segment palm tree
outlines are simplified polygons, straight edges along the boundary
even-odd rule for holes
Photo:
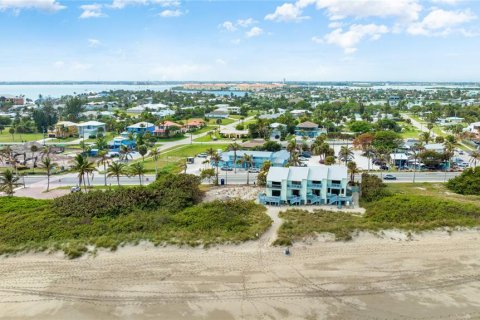
[[[49,192],[49,188],[51,172],[53,168],[53,167],[57,165],[56,163],[52,162],[50,157],[45,157],[47,158],[42,159],[41,163],[43,168],[45,168],[47,173],[47,190],[45,191]]]
[[[219,163],[221,160],[221,156],[216,152],[212,155],[211,156],[211,160],[214,164],[215,162],[216,172],[216,180],[215,185],[219,186],[218,185],[219,169]]]
[[[76,172],[78,173],[79,183],[80,188],[82,184],[82,181],[86,192],[86,189],[87,191],[85,180],[85,176],[86,174],[88,179],[88,175],[92,173],[96,170],[93,162],[88,161],[88,158],[82,155],[83,154],[78,154],[74,159],[74,164],[72,169]]]
[[[38,148],[37,145],[33,144],[32,144],[30,148],[30,150],[32,154],[32,164],[33,172],[34,172],[36,164],[36,160],[37,161],[35,157],[35,153],[38,152]]]
[[[229,150],[234,152],[234,157],[233,161],[234,167],[234,173],[236,173],[237,156],[237,152],[240,148],[240,146],[237,142],[230,144],[228,148]]]
[[[420,135],[420,141],[426,143],[424,144],[428,144],[431,139],[431,133],[429,132],[421,132]]]
[[[424,149],[422,144],[416,143],[412,146],[411,151],[412,155],[411,158],[414,159],[414,164],[413,179],[413,183],[415,183],[416,174],[417,164],[418,157],[420,152]]]
[[[480,152],[478,151],[473,151],[470,155],[470,162],[474,164],[474,167],[478,166],[477,165],[477,161],[480,161]]]
[[[23,184],[19,183],[18,184],[19,178],[19,177],[15,175],[13,171],[9,169],[6,170],[0,174],[0,191],[3,192],[9,196],[12,196],[14,193],[14,189]]]
[[[100,158],[97,162],[98,165],[103,165],[104,177],[104,185],[107,186],[107,176],[106,167],[110,160],[108,156],[108,152],[106,150],[103,150],[99,151],[98,155]]]
[[[127,146],[123,145],[120,148],[120,160],[126,162],[128,162],[128,157],[133,158],[131,152],[131,151]]]
[[[146,170],[143,163],[139,162],[135,162],[137,163],[132,164],[129,169],[131,175],[134,176],[138,176],[139,178],[140,186],[142,186],[142,178],[146,172]]]
[[[117,179],[117,183],[119,187],[120,185],[120,176],[125,175],[126,173],[126,166],[124,163],[118,162],[112,162],[108,167],[106,171],[107,172],[107,176],[110,177],[115,176]]]
[[[155,163],[155,177],[159,176],[158,175],[158,161],[160,154],[160,152],[158,148],[155,147],[150,150],[150,155],[152,156]]]
[[[248,154],[244,154],[242,158],[238,161],[242,166],[246,166],[247,172],[247,185],[249,185],[249,168],[254,165],[253,156]]]
[[[143,144],[137,147],[137,149],[139,153],[142,157],[142,161],[145,161],[145,155],[147,154],[148,150],[147,146]]]
[[[347,164],[348,170],[350,173],[350,180],[353,184],[354,183],[355,175],[356,174],[359,172],[359,169],[356,163],[357,162],[351,161]]]
[[[354,154],[351,148],[349,148],[346,146],[342,146],[340,150],[339,151],[338,156],[340,160],[345,162],[346,165],[350,159],[351,160],[352,159]]]
[[[287,164],[289,166],[299,166],[301,163],[298,153],[295,152],[290,155],[290,158]]]
[[[445,151],[445,155],[447,159],[450,168],[451,158],[453,157],[455,148],[455,144],[450,141],[445,141],[444,143]]]

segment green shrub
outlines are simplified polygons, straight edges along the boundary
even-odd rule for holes
[[[480,168],[476,167],[474,168],[470,168],[462,172],[462,174],[454,178],[450,179],[447,183],[447,187],[454,192],[459,194],[468,195],[480,195]]]
[[[201,199],[203,195],[199,188],[200,180],[197,176],[180,174],[180,175],[167,174],[159,177],[158,180],[147,187],[139,187],[119,188],[105,191],[99,190],[91,191],[87,193],[75,193],[60,197],[54,200],[53,205],[54,210],[59,214],[63,216],[82,217],[85,223],[89,223],[92,217],[99,217],[108,216],[113,217],[136,210],[154,210],[158,208],[174,212],[176,212],[198,203]]]
[[[390,195],[387,189],[386,191],[386,186],[378,176],[363,173],[361,180],[361,200],[365,202],[371,202],[382,198]]]

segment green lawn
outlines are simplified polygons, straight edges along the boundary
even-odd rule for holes
[[[195,135],[210,131],[211,131],[218,128],[218,126],[208,125],[200,129],[192,132]]]
[[[403,129],[401,133],[402,138],[406,139],[407,138],[418,138],[420,133],[420,129],[419,131],[416,127],[409,125],[403,125]]]
[[[232,123],[236,121],[237,120],[227,118],[225,119],[221,119],[221,121],[220,125],[227,125]],[[219,126],[218,125],[216,122],[217,119],[209,119],[208,124],[209,125],[215,125]]]
[[[14,142],[19,142],[26,141],[24,142],[37,141],[43,139],[43,134],[41,133],[35,133],[23,134],[15,133],[13,137],[8,131],[9,128],[5,128],[0,135],[0,143],[3,142],[9,143]]]
[[[159,170],[172,173],[178,173],[182,171],[183,165],[183,161],[188,157],[192,157],[204,152],[209,148],[225,150],[228,146],[228,144],[193,144],[191,145],[186,145],[179,147],[174,147],[166,150],[162,152],[159,158],[157,163]],[[155,172],[155,161],[151,158],[147,158],[144,162],[145,167],[149,173]]]

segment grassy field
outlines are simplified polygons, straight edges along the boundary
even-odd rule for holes
[[[418,138],[421,131],[416,128],[416,127],[409,125],[403,125],[403,131],[401,132],[401,136],[403,139],[412,138]]]
[[[166,150],[162,152],[157,162],[158,168],[161,172],[176,173],[180,173],[183,169],[183,161],[188,157],[196,156],[198,154],[206,151],[207,149],[212,148],[216,150],[219,149],[225,150],[228,146],[228,144],[194,144],[190,145],[186,145],[179,147],[174,147]],[[147,158],[144,162],[145,167],[149,173],[155,172],[155,161],[151,158]]]
[[[200,134],[206,132],[211,131],[219,127],[217,126],[211,125],[207,125],[200,129],[193,132],[194,135]]]
[[[190,206],[176,212],[168,211],[161,208],[146,210],[133,210],[132,212],[115,215],[96,216],[88,217],[61,214],[55,210],[54,203],[50,200],[37,200],[28,198],[0,197],[0,254],[6,254],[25,251],[63,250],[71,259],[80,256],[86,252],[89,245],[114,250],[118,247],[128,243],[135,244],[142,240],[148,240],[157,245],[172,244],[196,246],[200,245],[207,246],[219,243],[237,243],[258,238],[271,224],[271,220],[265,213],[265,208],[252,202],[242,201],[214,202]]]
[[[0,143],[4,142],[8,143],[15,142],[20,142],[25,141],[23,142],[37,141],[43,139],[43,134],[41,133],[35,133],[23,134],[15,133],[13,137],[8,131],[8,126],[0,135]]]
[[[236,121],[235,119],[225,118],[227,119],[221,119],[221,124],[219,125],[227,125],[232,123]],[[218,124],[216,122],[217,119],[209,119],[208,123],[206,124],[210,125],[214,125],[218,126]]]
[[[387,190],[391,191],[394,195],[386,197],[380,200],[365,204],[366,214],[362,216],[339,212],[330,212],[323,210],[317,210],[313,213],[302,210],[291,209],[279,214],[285,221],[280,229],[277,244],[286,245],[309,237],[313,237],[320,233],[329,233],[334,234],[337,240],[349,240],[358,231],[372,231],[377,232],[388,229],[399,229],[411,232],[415,232],[445,227],[451,228],[480,226],[480,196],[463,196],[449,192],[443,184],[429,183],[401,183],[397,184],[389,184]]]

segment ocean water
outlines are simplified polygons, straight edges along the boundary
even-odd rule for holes
[[[45,97],[49,96],[54,98],[58,98],[62,96],[86,93],[97,93],[102,91],[119,90],[141,91],[145,90],[162,91],[171,89],[175,85],[138,85],[104,84],[54,84],[50,85],[46,84],[19,85],[0,85],[0,94],[23,95],[27,98],[36,99],[41,95]]]

